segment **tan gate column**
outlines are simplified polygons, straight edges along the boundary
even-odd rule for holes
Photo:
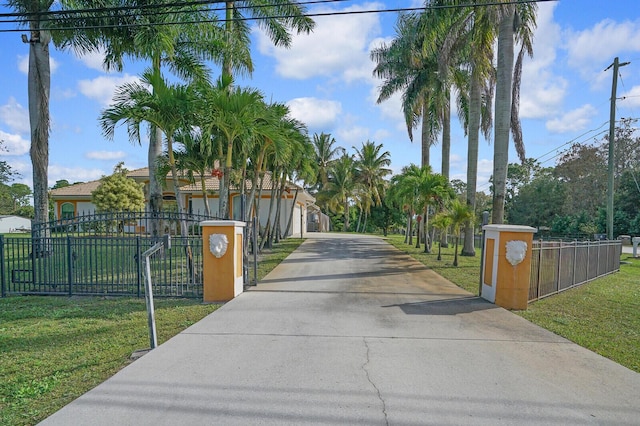
[[[522,310],[527,308],[531,269],[531,259],[533,235],[538,229],[527,226],[511,225],[486,225],[482,228],[485,232],[485,242],[482,276],[482,297],[489,301],[507,309],[517,309]]]
[[[243,292],[243,229],[246,223],[237,221],[201,221],[203,244],[203,302],[227,302]]]

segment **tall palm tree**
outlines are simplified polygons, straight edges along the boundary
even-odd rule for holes
[[[437,62],[433,56],[426,56],[422,50],[422,36],[420,22],[420,14],[410,13],[400,15],[396,24],[396,31],[397,35],[389,44],[385,44],[372,50],[370,56],[376,63],[373,73],[376,77],[383,79],[377,102],[380,103],[388,99],[397,92],[402,92],[402,107],[409,138],[413,141],[413,130],[422,119],[421,138],[421,165],[429,165],[429,151],[435,140],[440,128],[440,122],[429,95],[429,89],[435,84],[438,67]]]
[[[498,45],[495,114],[494,149],[493,182],[494,192],[493,196],[492,223],[501,224],[504,220],[504,209],[506,189],[506,178],[508,162],[509,130],[513,131],[515,147],[522,162],[525,158],[525,154],[518,114],[518,107],[520,80],[523,56],[525,52],[532,56],[532,33],[536,24],[536,17],[537,5],[533,3],[519,4],[508,3],[503,5],[493,6],[499,23],[498,28]],[[514,70],[514,37],[523,43]]]
[[[81,30],[77,21],[72,22],[64,15],[55,16],[47,14],[54,4],[53,0],[38,1],[24,0],[7,0],[7,6],[20,14],[28,17],[24,21],[28,27],[29,37],[23,36],[23,41],[29,44],[28,93],[28,102],[30,129],[30,156],[32,164],[33,181],[34,223],[43,223],[48,221],[48,179],[50,112],[50,57],[49,48],[52,38],[56,46],[63,48],[72,47],[79,51],[87,52],[96,49],[95,32]],[[34,255],[45,255],[49,249],[45,246],[45,240],[49,236],[47,228],[34,228]],[[62,0],[57,3],[61,11],[75,7],[91,7],[90,2]],[[66,27],[75,29],[61,30]],[[52,33],[52,29],[60,30]]]

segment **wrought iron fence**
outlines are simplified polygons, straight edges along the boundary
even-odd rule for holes
[[[174,235],[180,235],[180,221],[186,222],[188,235],[200,235],[200,228],[199,223],[205,220],[215,220],[215,217],[199,213],[182,213],[170,211],[154,212],[147,210],[132,212],[81,212],[73,217],[59,219],[32,225],[32,232],[33,236],[57,235],[74,235],[83,236],[92,235],[149,236],[160,237],[165,234]]]
[[[33,295],[75,295],[144,296],[144,265],[142,253],[159,241],[159,236],[151,236],[148,225],[153,221],[162,225],[167,234],[171,235],[172,247],[155,253],[150,264],[153,284],[153,294],[158,297],[203,297],[203,247],[200,222],[215,218],[198,214],[180,214],[173,212],[152,213],[143,211],[132,213],[91,213],[76,217],[34,225],[32,236],[12,237],[0,236],[0,297],[16,294]],[[252,221],[245,229],[244,284],[255,285],[257,270],[256,222]],[[179,223],[186,220],[189,235],[181,237]]]
[[[608,274],[615,272],[620,269],[621,241],[617,240],[611,241],[547,241],[537,240],[533,242],[532,253],[531,276],[529,292],[529,301],[534,301],[580,285]]]
[[[1,280],[2,297],[13,294],[34,295],[104,295],[140,297],[144,295],[144,268],[142,253],[155,243],[156,239],[141,236],[127,237],[106,236],[58,237],[47,238],[47,253],[38,255],[34,247],[42,242],[32,238],[16,238],[0,236]],[[202,297],[202,241],[200,237],[177,237],[173,236],[171,249],[161,251],[155,258],[151,266],[152,270],[155,296],[188,297]]]

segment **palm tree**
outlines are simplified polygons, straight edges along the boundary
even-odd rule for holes
[[[448,213],[456,238],[453,266],[458,266],[458,246],[460,237],[461,229],[467,221],[472,220],[474,214],[467,204],[462,202],[458,199],[454,199],[448,206]]]
[[[330,134],[322,133],[320,134],[314,134],[312,140],[315,151],[316,161],[318,168],[318,176],[316,184],[320,186],[318,189],[322,189],[328,182],[328,171],[334,161],[336,156],[344,153],[344,149],[340,147],[334,147],[336,141]]]
[[[412,164],[409,166],[404,166],[400,174],[392,176],[387,194],[387,199],[392,203],[401,208],[407,215],[407,223],[405,237],[405,243],[412,245],[412,235],[413,231],[412,227],[413,221],[413,216],[415,212],[416,194],[416,190],[409,178],[410,170],[417,167]]]
[[[382,195],[379,190],[380,184],[386,176],[391,175],[391,170],[387,167],[391,165],[390,153],[387,151],[381,152],[383,145],[376,145],[375,142],[368,141],[363,143],[360,149],[353,147],[356,152],[355,156],[356,164],[356,177],[365,187],[370,194],[376,205],[380,205],[382,201]]]
[[[33,181],[34,223],[44,223],[48,221],[49,202],[48,195],[49,133],[50,127],[50,61],[49,46],[54,34],[54,43],[61,48],[72,47],[78,51],[85,52],[96,49],[95,32],[81,30],[77,21],[71,22],[63,15],[59,18],[48,14],[55,1],[8,0],[7,5],[21,15],[29,17],[20,22],[28,22],[29,37],[22,35],[23,41],[29,44],[28,99],[30,130],[30,156],[32,164]],[[44,255],[48,252],[45,241],[49,236],[48,229],[33,227],[34,251],[35,256]],[[60,0],[59,5],[62,11],[73,6],[82,7],[86,3],[79,1]],[[72,30],[50,32],[53,28],[60,29],[66,26],[76,28]]]
[[[208,191],[206,186],[207,174],[211,171],[212,167],[218,159],[211,149],[211,144],[206,141],[207,136],[201,132],[187,129],[179,129],[175,137],[175,142],[182,145],[183,149],[174,153],[177,169],[185,173],[190,182],[195,183],[197,178],[201,187],[202,195],[205,208],[205,215],[212,216],[208,198]],[[169,161],[167,154],[167,162]]]
[[[142,74],[141,83],[132,83],[126,84],[117,89],[114,99],[115,103],[101,112],[100,121],[103,133],[108,139],[113,139],[115,128],[120,121],[126,123],[131,141],[140,143],[140,127],[143,122],[147,122],[164,132],[166,136],[168,157],[171,170],[176,200],[179,213],[185,213],[184,201],[181,195],[173,146],[174,137],[178,129],[189,124],[189,118],[193,115],[195,100],[195,94],[190,86],[168,84],[157,70],[149,69]],[[186,221],[181,220],[181,232],[184,237],[188,234]],[[148,91],[148,87],[153,88],[152,92]]]
[[[173,74],[188,81],[208,80],[209,72],[203,61],[210,60],[222,64],[225,49],[229,48],[224,41],[224,30],[218,24],[215,15],[210,11],[195,4],[177,4],[169,0],[159,0],[154,3],[154,13],[149,13],[147,0],[108,0],[108,5],[115,8],[127,6],[127,13],[115,13],[110,19],[111,30],[103,34],[101,42],[105,55],[104,65],[107,70],[122,70],[124,58],[149,60],[152,71],[161,74],[162,66],[168,66]],[[150,174],[149,189],[149,207],[152,212],[159,212],[162,208],[162,185],[163,179],[158,172],[158,161],[162,155],[162,132],[151,124],[148,152],[148,165]],[[251,67],[248,48],[243,51],[235,52],[237,59],[233,64],[241,72]],[[158,224],[152,221],[152,236],[158,233]]]
[[[211,87],[201,93],[204,107],[211,112],[201,125],[207,131],[218,135],[217,156],[225,161],[220,184],[219,203],[219,218],[230,218],[229,205],[229,196],[234,160],[238,160],[234,154],[243,153],[248,156],[251,149],[251,145],[257,136],[270,128],[264,118],[268,115],[263,96],[259,90],[251,88],[229,88],[228,84],[220,80],[215,88]],[[242,161],[236,161],[239,165]]]
[[[429,165],[429,151],[435,140],[440,128],[440,123],[428,90],[434,85],[438,69],[436,59],[432,56],[425,56],[422,50],[422,34],[420,30],[420,14],[409,13],[400,15],[396,27],[397,36],[389,45],[385,44],[372,50],[370,57],[377,64],[373,72],[374,76],[383,79],[377,102],[380,103],[390,98],[395,92],[402,92],[402,106],[409,137],[413,141],[413,130],[422,119],[421,140],[421,165]]]
[[[494,146],[493,185],[494,189],[492,215],[492,223],[497,224],[503,223],[506,188],[506,178],[508,161],[509,131],[513,132],[515,146],[521,161],[525,161],[525,155],[518,115],[518,107],[520,80],[523,56],[525,52],[532,56],[532,34],[535,24],[537,7],[535,3],[509,4],[495,6],[499,24],[498,29],[497,79],[496,88]],[[514,70],[514,36],[523,43]]]
[[[357,181],[354,174],[355,162],[352,156],[345,153],[333,163],[329,171],[329,179],[326,188],[322,191],[325,195],[328,202],[329,208],[336,212],[343,211],[344,223],[343,231],[348,231],[350,226],[349,219],[349,208],[350,202],[358,190],[362,186]]]
[[[432,221],[432,226],[437,229],[442,233],[446,233],[451,225],[452,221],[450,216],[444,211],[437,214],[434,217]],[[439,241],[438,247],[438,251],[437,260],[441,260],[442,258],[441,254],[442,240]]]

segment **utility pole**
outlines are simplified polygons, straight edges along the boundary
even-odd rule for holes
[[[619,67],[628,65],[630,62],[619,63],[619,59],[617,56],[611,65],[604,70],[607,71],[613,67],[613,76],[611,102],[610,115],[609,143],[608,150],[608,180],[607,203],[607,207],[606,211],[607,217],[607,240],[613,240],[613,227],[614,205],[614,159],[615,151],[614,147],[615,131],[615,114],[617,90],[617,80]]]

